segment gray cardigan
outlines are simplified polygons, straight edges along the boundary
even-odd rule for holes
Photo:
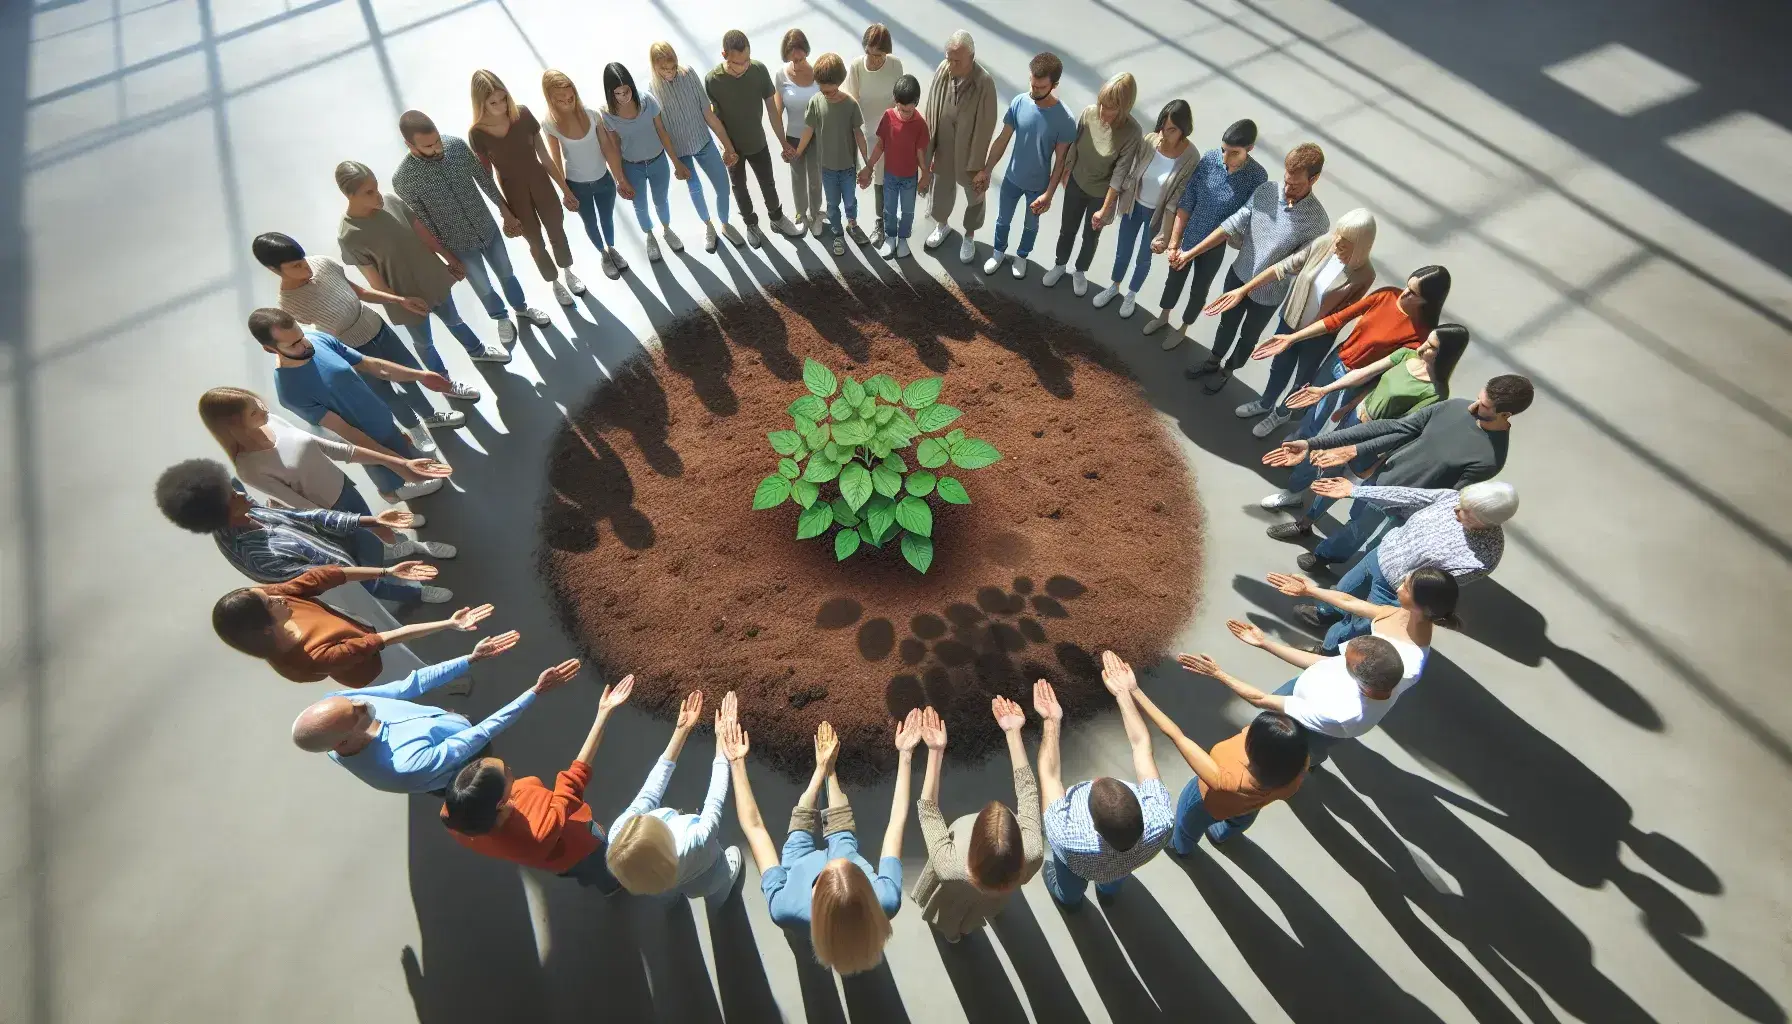
[[[957,845],[953,833],[934,802],[917,800],[917,818],[928,852],[927,860],[909,895],[921,907],[924,918],[947,939],[956,939],[982,926],[988,918],[998,912],[1012,893],[994,895],[983,892],[970,880],[966,852]],[[1021,883],[1033,878],[1043,863],[1044,849],[1041,800],[1032,766],[1023,762],[1012,769],[1016,795],[1016,817],[1021,833],[1024,862]]]

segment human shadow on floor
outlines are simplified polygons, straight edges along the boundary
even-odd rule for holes
[[[1025,897],[1017,892],[987,926],[1000,941],[1020,981],[1036,1024],[1088,1024],[1088,1017]],[[971,1001],[961,984],[958,989],[961,1000],[969,1011]],[[977,985],[993,984],[994,974],[983,980],[969,979],[967,983]]]
[[[1104,1004],[1113,1020],[1178,1022],[1187,1020],[1191,1008],[1199,1008],[1199,1018],[1205,1022],[1249,1022],[1250,1016],[1195,950],[1182,932],[1137,878],[1130,878],[1116,899],[1099,899],[1091,893],[1076,909],[1058,908]]]
[[[793,383],[801,379],[801,362],[788,350],[788,329],[784,321],[764,295],[743,261],[751,258],[725,249],[720,251],[720,259],[733,281],[732,290],[698,261],[690,261],[689,269],[697,283],[716,303],[715,312],[728,341],[754,353],[767,370],[780,380]]]
[[[978,929],[950,943],[930,926],[928,930],[969,1024],[1029,1024],[1025,1007],[1007,980],[1006,972],[985,930]]]
[[[732,368],[732,354],[719,326],[710,311],[684,291],[673,274],[659,261],[651,265],[659,291],[658,295],[634,274],[625,275],[625,279],[658,336],[665,365],[671,371],[688,378],[705,409],[719,416],[733,415],[739,409],[739,401],[728,381]]]

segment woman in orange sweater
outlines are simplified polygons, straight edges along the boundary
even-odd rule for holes
[[[212,617],[215,632],[229,647],[265,660],[281,675],[296,682],[316,682],[328,677],[345,686],[359,689],[375,681],[381,672],[381,651],[389,645],[448,629],[472,631],[494,610],[491,604],[460,609],[448,619],[378,632],[348,618],[316,599],[323,593],[349,582],[390,572],[397,575],[427,570],[433,575],[433,568],[414,561],[386,568],[324,566],[313,568],[286,582],[238,589],[224,596],[214,606]]]

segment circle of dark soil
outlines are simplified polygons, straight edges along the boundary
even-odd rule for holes
[[[919,275],[912,281],[791,280],[680,318],[660,332],[661,347],[622,366],[563,427],[550,454],[538,561],[566,630],[608,677],[636,674],[634,704],[667,719],[690,689],[705,690],[707,712],[735,688],[756,756],[797,779],[811,771],[813,730],[826,718],[843,738],[838,772],[848,782],[870,782],[894,767],[893,719],[929,703],[947,720],[952,758],[976,761],[1003,745],[989,708],[994,694],[1019,701],[1036,727],[1030,691],[1035,678],[1052,680],[1068,720],[1112,707],[1097,671],[1103,648],[1141,665],[1156,662],[1194,610],[1201,568],[1201,512],[1186,463],[1158,415],[1118,359],[1085,334],[984,288],[964,294]],[[1004,457],[989,468],[959,473],[974,503],[960,507],[934,501],[936,553],[929,573],[916,573],[891,543],[836,563],[831,536],[795,541],[796,505],[751,510],[754,487],[777,463],[764,435],[789,426],[786,405],[804,393],[800,367],[809,356],[844,376],[944,377],[941,401],[964,410],[957,426],[996,445]]]

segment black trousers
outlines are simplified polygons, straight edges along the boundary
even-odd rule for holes
[[[759,222],[747,184],[747,170],[750,165],[765,200],[768,218],[774,222],[782,218],[783,213],[778,196],[770,149],[768,145],[752,156],[741,156],[733,166],[728,169],[734,197],[744,223],[752,227]]]
[[[1192,276],[1194,281],[1181,322],[1186,325],[1195,321],[1206,303],[1211,284],[1224,260],[1228,246],[1220,245],[1203,253],[1180,268],[1170,268],[1159,309],[1172,310],[1180,300],[1185,282]]]
[[[1222,314],[1213,345],[1211,362],[1218,363],[1223,361],[1226,369],[1231,371],[1243,366],[1254,349],[1264,328],[1275,312],[1277,306],[1258,303],[1248,297]],[[1240,280],[1235,269],[1229,269],[1223,287],[1228,291],[1241,287],[1244,282]],[[1231,359],[1226,358],[1228,348],[1232,348]]]
[[[1076,268],[1086,273],[1092,264],[1100,233],[1091,225],[1090,216],[1100,209],[1105,196],[1093,197],[1079,188],[1074,179],[1066,177],[1060,231],[1057,245],[1055,265],[1065,266],[1077,245],[1079,229],[1081,236],[1081,250],[1077,257]]]

